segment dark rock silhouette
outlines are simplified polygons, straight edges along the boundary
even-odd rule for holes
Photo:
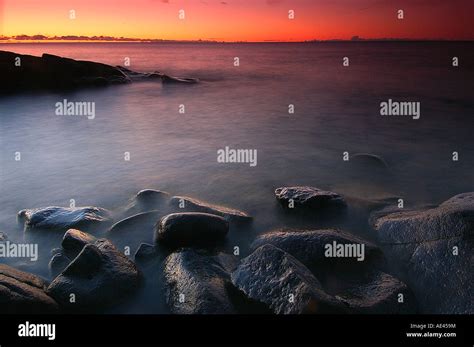
[[[85,87],[98,87],[116,84],[125,84],[133,81],[150,80],[157,79],[165,83],[176,83],[193,84],[199,82],[197,79],[171,77],[158,72],[150,73],[142,73],[133,71],[123,67],[116,67],[96,62],[76,60],[57,56],[49,54],[44,54],[40,57],[19,54],[12,52],[4,51],[0,51],[0,74],[2,78],[0,85],[0,93],[9,93],[27,90],[56,90],[71,89]]]

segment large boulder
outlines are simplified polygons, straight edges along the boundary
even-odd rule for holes
[[[267,305],[274,313],[281,314],[326,313],[344,313],[348,312],[346,305],[325,292],[317,278],[300,262],[296,258],[276,247],[268,244],[260,247],[242,261],[235,271],[231,275],[232,283],[250,299]]]
[[[69,208],[53,206],[51,207],[22,210],[18,212],[18,220],[24,222],[25,230],[36,229],[44,229],[59,230],[63,231],[71,228],[90,227],[110,223],[111,220],[109,211],[99,207],[79,207]]]
[[[337,211],[345,209],[346,203],[343,197],[336,193],[322,190],[317,188],[306,186],[295,186],[291,187],[280,187],[275,190],[275,194],[276,198],[284,208],[290,211],[301,212],[299,211],[319,213],[322,210],[332,210]]]
[[[357,266],[361,267],[365,266],[380,267],[384,261],[382,252],[376,245],[343,231],[334,229],[316,230],[281,229],[259,235],[250,246],[253,251],[266,244],[270,244],[285,251],[293,256],[301,262],[313,272],[320,273],[327,270],[332,271],[335,266],[351,266],[352,269]],[[327,251],[328,247],[332,247],[334,243],[353,251],[352,256],[340,256],[327,257]]]
[[[87,244],[78,255],[59,276],[52,281],[47,290],[48,294],[55,298],[58,303],[66,308],[73,310],[93,310],[113,305],[125,298],[139,288],[142,278],[141,273],[133,262],[120,252],[107,240],[100,239],[91,244]],[[71,302],[71,294],[75,300]]]
[[[164,216],[157,225],[155,232],[155,241],[160,244],[173,249],[181,247],[213,247],[220,243],[224,240],[229,229],[229,223],[223,218],[219,216],[205,213],[199,213],[190,212],[186,213],[175,213]]]
[[[271,245],[293,256],[305,266],[318,280],[320,290],[340,301],[352,312],[357,313],[387,314],[398,313],[412,313],[416,311],[416,303],[411,291],[403,282],[384,272],[385,262],[381,250],[373,244],[343,231],[335,230],[298,230],[286,229],[267,233],[260,236],[253,242],[251,248],[257,250],[266,245]]]
[[[200,200],[184,196],[173,196],[170,200],[171,205],[176,208],[183,209],[183,211],[202,212],[221,216],[229,221],[236,222],[247,222],[252,220],[252,217],[245,212],[230,208],[201,201]]]
[[[46,292],[47,283],[39,277],[32,274],[20,271],[4,264],[0,264],[0,311],[4,314],[18,314],[41,313],[53,313],[58,311],[58,305],[54,299],[49,296]]]
[[[56,277],[57,276],[68,266],[71,261],[69,257],[61,250],[60,251],[52,255],[52,257],[49,263],[48,262],[48,267],[52,278]]]
[[[236,312],[227,288],[230,284],[230,272],[236,267],[238,260],[233,256],[221,253],[217,255],[210,255],[202,251],[198,251],[190,249],[185,249],[179,252],[170,254],[165,261],[164,271],[167,291],[166,300],[172,312],[179,314],[227,314]]]
[[[423,313],[464,314],[474,314],[474,302],[472,293],[474,292],[474,273],[472,269],[474,265],[474,192],[458,195],[446,201],[437,207],[423,210],[416,210],[379,215],[374,221],[374,226],[380,243],[385,251],[389,261],[405,276],[408,284],[413,290],[419,301]]]

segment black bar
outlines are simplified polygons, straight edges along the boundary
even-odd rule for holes
[[[234,315],[222,316],[218,315],[194,316],[165,315],[3,315],[0,318],[0,343],[1,347],[10,345],[53,344],[67,345],[74,344],[156,344],[254,344],[341,344],[352,345],[356,344],[399,345],[459,345],[474,346],[474,326],[472,316],[464,315],[310,315],[289,316],[253,315]],[[49,341],[47,337],[18,337],[19,325],[27,322],[39,324],[55,324],[55,341]],[[407,337],[407,333],[419,333],[456,333],[456,337]],[[423,325],[434,324],[428,329],[410,328],[411,324]]]

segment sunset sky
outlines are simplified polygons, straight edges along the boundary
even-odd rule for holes
[[[365,38],[382,38],[473,39],[472,23],[474,16],[474,0],[248,0],[38,0],[0,0],[0,36],[32,35],[61,36],[68,35],[125,37],[146,39],[244,41],[293,41],[339,39],[349,39],[356,35]],[[405,19],[397,19],[397,9],[404,9]],[[295,20],[288,20],[288,10],[295,10]],[[178,14],[181,9],[185,11],[185,20],[178,19]],[[76,19],[69,19],[70,9],[75,11]]]

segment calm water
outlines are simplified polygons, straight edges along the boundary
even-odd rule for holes
[[[399,195],[411,204],[439,202],[457,193],[473,190],[474,133],[474,43],[346,43],[302,44],[103,44],[32,44],[0,45],[0,49],[26,54],[40,55],[45,52],[73,58],[122,65],[126,56],[131,59],[131,69],[138,71],[160,71],[176,76],[200,78],[203,82],[198,85],[163,86],[158,81],[64,93],[39,93],[0,97],[1,155],[0,229],[16,240],[38,238],[21,232],[16,225],[15,215],[19,209],[55,205],[67,206],[72,198],[79,205],[95,205],[112,209],[124,205],[133,194],[144,188],[156,188],[242,209],[256,217],[252,226],[231,230],[226,250],[240,244],[244,252],[256,234],[274,227],[306,223],[280,215],[272,190],[281,185],[310,185],[356,196]],[[375,153],[385,158],[392,170],[386,186],[368,184],[366,180],[354,179],[342,161],[343,151]],[[166,312],[159,289],[153,279],[134,302],[117,310],[138,312]],[[381,117],[378,104],[389,99],[421,102],[421,119],[414,120],[409,117]],[[225,147],[258,149],[258,164],[255,168],[245,164],[218,164],[215,151]],[[71,101],[95,101],[97,118],[55,116],[55,103],[64,99]],[[59,237],[41,235],[40,261],[34,264],[19,264],[25,269],[48,277],[47,265],[50,248],[59,246]],[[329,222],[369,238],[371,234],[361,216]],[[116,242],[119,246],[130,245],[133,251],[140,242],[151,242],[153,230],[139,230]],[[157,277],[160,269],[156,266],[147,270],[150,278]],[[460,66],[455,68],[450,65],[452,56],[460,57]],[[450,161],[453,150],[461,153],[459,162]],[[341,67],[344,56],[350,57],[350,67]],[[288,104],[295,104],[295,114],[288,115]],[[22,161],[14,162],[14,154],[21,151]],[[131,161],[123,161],[124,152],[131,152]],[[240,57],[240,67],[233,66],[234,57]],[[180,104],[185,105],[185,115],[177,112]]]

